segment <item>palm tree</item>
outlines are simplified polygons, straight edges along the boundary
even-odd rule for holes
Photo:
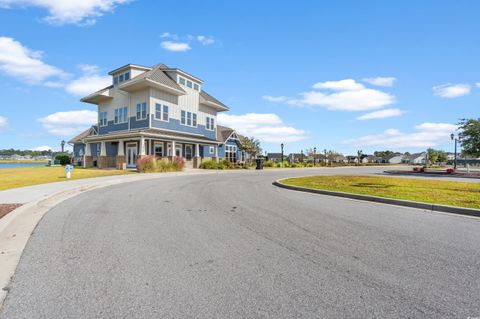
[[[251,164],[251,160],[255,158],[260,154],[261,154],[260,142],[256,139],[255,138],[243,137],[241,141],[242,143],[242,149],[248,156],[247,155],[247,160],[248,164]]]
[[[360,161],[363,154],[363,151],[361,150],[357,150],[357,161],[359,165],[360,163]]]

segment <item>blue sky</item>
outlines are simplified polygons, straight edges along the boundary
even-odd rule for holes
[[[219,122],[232,126],[242,133],[261,139],[263,148],[271,152],[279,151],[279,144],[284,141],[286,153],[308,148],[331,149],[350,154],[361,148],[366,154],[377,150],[420,151],[430,146],[450,150],[452,146],[449,136],[460,118],[478,118],[480,109],[480,47],[478,43],[480,2],[474,1],[272,1],[157,1],[93,0],[86,4],[76,0],[0,0],[0,148],[35,148],[46,146],[57,148],[62,139],[68,139],[94,121],[94,106],[78,102],[82,95],[105,83],[107,72],[127,63],[153,65],[161,62],[184,70],[204,80],[206,90],[229,106],[232,111],[219,117]]]

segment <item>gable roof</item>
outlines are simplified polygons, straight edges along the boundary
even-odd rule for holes
[[[134,77],[130,80],[122,84],[122,86],[126,86],[133,83],[144,80],[150,80],[161,84],[172,89],[177,90],[183,93],[187,92],[169,76],[164,70],[166,70],[167,66],[163,64],[158,64],[151,69],[138,75]]]
[[[217,126],[217,140],[220,142],[225,143],[230,136],[234,131],[233,129],[224,126],[218,125]]]
[[[70,143],[80,143],[84,140],[83,139],[91,135],[91,132],[94,127],[92,126],[79,134],[67,142]]]
[[[229,110],[228,106],[227,106],[206,92],[202,89],[202,90],[200,93],[200,103],[205,104],[207,104],[212,103],[217,105],[226,110]]]

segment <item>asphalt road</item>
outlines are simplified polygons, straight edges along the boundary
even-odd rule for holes
[[[424,211],[420,210],[291,191],[271,186],[272,181],[281,177],[314,174],[315,170],[290,171],[238,172],[191,176],[181,176],[118,185],[82,194],[60,204],[47,213],[34,232],[23,254],[1,312],[0,318],[295,318],[451,317],[462,318],[480,316],[480,219]],[[367,168],[361,173],[374,173],[379,169]],[[360,172],[342,168],[335,173]]]

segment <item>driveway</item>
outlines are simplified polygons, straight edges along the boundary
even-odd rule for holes
[[[60,204],[47,213],[34,232],[23,254],[1,312],[0,318],[300,318],[343,317],[480,317],[480,219],[426,212],[420,210],[291,191],[271,186],[273,180],[285,177],[315,174],[320,170],[266,171],[260,172],[232,172],[204,175],[176,176],[116,185],[82,194]],[[335,173],[377,174],[380,168],[340,169]]]

